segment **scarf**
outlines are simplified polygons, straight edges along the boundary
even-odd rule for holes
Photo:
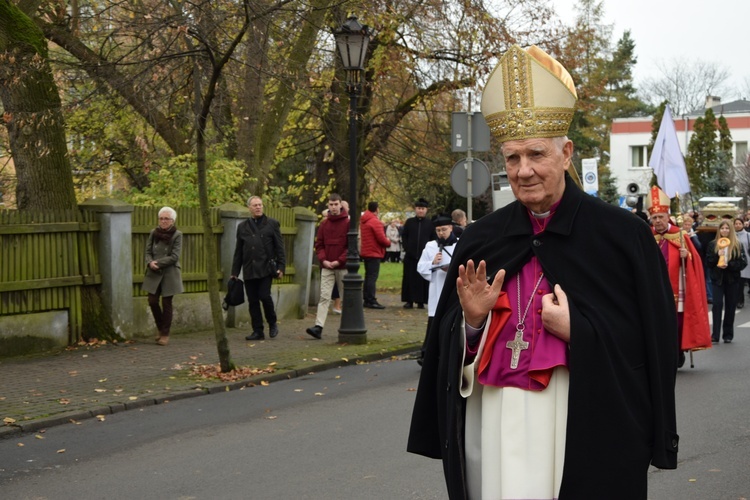
[[[170,228],[165,230],[160,227],[157,227],[154,232],[154,239],[158,242],[163,242],[168,243],[173,236],[176,230],[176,226],[172,225]]]
[[[441,248],[452,245],[458,241],[455,235],[451,232],[448,238],[437,238],[437,242],[440,249]]]

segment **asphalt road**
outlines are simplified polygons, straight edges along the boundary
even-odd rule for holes
[[[32,435],[0,441],[0,497],[6,499],[114,499],[118,498],[161,499],[287,498],[306,499],[446,498],[440,462],[405,453],[405,444],[419,370],[415,360],[381,362],[338,369],[270,385],[180,401],[107,416],[104,421],[91,420],[49,429],[39,439]]]
[[[41,433],[0,441],[0,497],[4,499],[168,499],[281,498],[310,499],[446,499],[440,463],[405,453],[405,443],[419,370],[414,360],[395,360],[336,369],[270,385],[168,403],[107,416],[103,421],[92,420],[53,428]],[[695,354],[695,368],[681,368],[677,382],[678,426],[681,437],[678,470],[671,471],[652,470],[649,474],[649,498],[655,500],[693,499],[728,500],[750,498],[750,388],[750,310],[739,313],[734,343]],[[598,459],[606,459],[606,442]]]

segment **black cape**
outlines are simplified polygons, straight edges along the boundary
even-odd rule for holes
[[[676,430],[674,389],[678,355],[676,310],[666,268],[649,226],[632,214],[583,193],[566,174],[566,189],[557,210],[543,233],[534,236],[527,209],[517,201],[468,226],[457,246],[430,332],[413,413],[407,451],[442,460],[450,498],[467,498],[464,458],[464,433],[465,401],[459,394],[463,348],[458,331],[463,320],[455,288],[459,264],[485,259],[490,277],[503,267],[510,278],[535,254],[551,286],[559,284],[568,297],[571,320],[569,408],[567,422],[565,459],[560,499],[646,499],[648,464],[667,469],[676,468],[678,438]]]

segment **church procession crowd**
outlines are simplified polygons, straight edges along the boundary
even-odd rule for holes
[[[675,406],[676,371],[693,352],[733,342],[735,309],[744,307],[744,285],[749,282],[750,212],[704,224],[700,211],[672,215],[670,199],[659,186],[652,186],[645,199],[646,213],[631,213],[583,193],[571,162],[575,145],[566,137],[577,99],[572,79],[563,66],[539,48],[510,47],[490,77],[483,94],[482,111],[501,151],[516,201],[468,225],[463,210],[430,216],[428,200],[416,199],[412,218],[381,221],[378,202],[371,201],[361,215],[359,256],[364,265],[363,308],[381,309],[376,288],[381,262],[403,263],[401,298],[405,309],[427,309],[427,330],[418,361],[422,366],[407,451],[442,460],[450,498],[527,499],[646,499],[648,468],[676,469],[679,442]],[[283,276],[286,259],[278,222],[264,215],[261,197],[248,199],[251,217],[239,225],[231,275],[237,281],[241,270],[253,329],[247,340],[264,340],[264,317],[271,339],[279,334],[270,292],[272,280]],[[340,195],[331,192],[315,238],[315,253],[320,269],[320,295],[314,324],[305,331],[316,340],[322,338],[330,310],[340,315],[350,224],[348,207]],[[175,229],[175,211],[165,206],[148,244],[147,278],[144,284],[159,332],[156,343],[168,345],[172,295],[179,293],[180,232]],[[600,449],[606,461],[591,455]]]

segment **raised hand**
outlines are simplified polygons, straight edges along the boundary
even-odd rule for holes
[[[505,270],[501,269],[496,274],[492,285],[488,284],[486,274],[486,263],[483,259],[476,268],[472,259],[464,265],[459,265],[459,276],[456,281],[457,291],[466,322],[472,327],[479,328],[485,321],[490,311],[495,304],[500,293],[505,276]]]

